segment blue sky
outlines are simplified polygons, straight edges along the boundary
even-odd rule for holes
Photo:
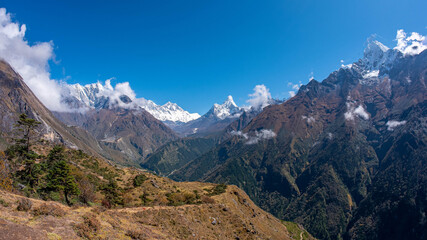
[[[176,102],[186,110],[203,114],[215,103],[224,101],[228,95],[232,95],[238,105],[243,105],[256,84],[266,84],[274,98],[287,98],[291,89],[290,83],[307,83],[312,73],[317,80],[322,80],[341,65],[340,59],[349,64],[362,56],[366,39],[372,34],[377,34],[377,39],[390,47],[395,47],[395,39],[397,29],[403,29],[407,32],[418,32],[426,36],[426,15],[427,1],[318,1],[251,1],[209,0],[179,1],[44,1],[0,0],[0,7],[6,8],[15,21],[26,24],[27,30],[24,38],[30,43],[53,41],[55,60],[50,63],[52,77],[56,79],[67,79],[68,83],[90,83],[114,77],[113,83],[128,81],[138,97],[150,99],[161,105],[169,101]]]

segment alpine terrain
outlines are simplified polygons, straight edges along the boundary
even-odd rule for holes
[[[343,66],[321,82],[314,80],[301,87],[297,95],[281,104],[268,106],[242,129],[232,132],[234,136],[169,175],[176,180],[212,182],[234,184],[244,189],[255,202],[281,219],[292,220],[305,226],[317,239],[423,239],[427,237],[425,216],[427,195],[426,166],[427,122],[427,92],[425,79],[427,75],[427,52],[424,47],[415,47],[408,53],[397,48],[390,49],[374,39],[370,39],[364,52],[364,57],[351,65]]]
[[[171,239],[293,239],[297,237],[304,239],[314,239],[311,235],[299,225],[291,222],[283,222],[256,206],[243,191],[235,186],[195,182],[178,183],[135,168],[117,167],[101,155],[107,153],[89,133],[81,129],[68,127],[56,119],[50,111],[39,101],[21,78],[8,63],[0,60],[1,106],[0,112],[2,140],[0,155],[0,239]],[[114,123],[122,120],[122,126],[132,122],[137,127],[147,126],[152,128],[165,126],[143,110],[138,109],[127,112],[123,109],[110,108],[101,110],[88,117],[89,121]],[[99,127],[98,131],[107,131],[103,124],[93,124],[88,126]],[[134,135],[126,135],[127,139],[132,140]],[[131,130],[125,129],[115,134],[126,132]],[[161,131],[172,131],[165,127]]]

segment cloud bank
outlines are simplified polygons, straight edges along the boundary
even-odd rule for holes
[[[49,67],[48,62],[54,58],[53,49],[53,42],[41,42],[31,45],[25,39],[26,25],[13,22],[10,15],[5,8],[0,8],[0,57],[9,63],[22,77],[25,82],[46,107],[52,110],[62,110],[67,107],[61,103],[61,84],[57,81],[50,78]]]

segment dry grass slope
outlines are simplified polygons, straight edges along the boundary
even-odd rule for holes
[[[24,211],[17,211],[18,203],[25,197],[8,192],[0,191],[0,240],[7,239],[158,239],[300,239],[295,232],[304,232],[297,225],[292,225],[292,234],[281,221],[257,207],[242,190],[234,186],[228,186],[225,192],[218,195],[210,196],[210,203],[190,204],[176,206],[158,205],[110,209],[97,206],[90,207],[84,206],[70,208],[57,202],[29,199],[32,203],[31,209]],[[153,192],[169,191],[176,188],[181,192],[192,192],[196,190],[202,192],[215,186],[214,184],[191,182],[181,183],[146,173],[151,180],[143,183],[152,187]],[[123,169],[129,178],[136,169]],[[135,196],[139,194],[137,188],[135,188]]]

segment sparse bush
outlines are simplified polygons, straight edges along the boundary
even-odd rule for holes
[[[83,218],[84,222],[75,225],[74,228],[78,236],[79,236],[86,239],[96,239],[101,227],[101,225],[99,221],[94,214],[86,214]]]
[[[4,152],[0,151],[0,189],[6,190],[7,191],[11,191],[12,189],[13,182],[12,181],[10,171],[10,167],[7,162],[6,156]]]
[[[144,192],[143,194],[138,197],[141,199],[142,203],[142,205],[146,206],[147,205],[151,202],[152,202],[152,200],[148,198],[148,193]]]
[[[146,182],[147,178],[144,174],[141,174],[136,176],[135,177],[133,181],[133,183],[134,187],[138,187],[142,185],[145,180]]]
[[[108,209],[103,206],[98,206],[93,208],[92,209],[91,211],[95,214],[99,215],[101,212],[104,212]]]
[[[133,196],[132,198],[131,194],[128,193],[124,195],[123,198],[123,206],[125,207],[129,207],[131,206],[133,201]]]
[[[18,200],[18,204],[17,209],[19,211],[29,211],[32,207],[33,204],[32,201],[26,198],[22,198]]]
[[[3,207],[8,207],[9,205],[9,203],[5,201],[5,200],[0,198],[0,205],[5,206]]]
[[[202,203],[210,204],[214,204],[215,202],[216,201],[212,198],[208,196],[204,195],[202,197],[201,195],[201,199]]]
[[[106,199],[103,199],[101,203],[103,205],[101,206],[107,209],[111,209],[111,207],[112,207],[110,202]]]
[[[79,198],[81,202],[85,204],[89,204],[90,202],[94,202],[96,198],[95,190],[95,186],[90,182],[88,178],[81,178],[83,179],[79,179],[78,184],[80,191],[80,193]]]
[[[223,184],[219,184],[217,185],[211,189],[203,189],[207,191],[209,196],[212,196],[221,194],[225,192],[226,192],[227,185]]]
[[[195,198],[198,199],[200,199],[200,194],[199,196],[198,190],[193,190],[194,194],[195,194]]]
[[[40,216],[40,215],[60,217],[65,216],[66,212],[60,207],[55,205],[49,204],[51,205],[46,204],[42,204],[42,205],[37,208],[36,207],[33,211],[33,214],[36,216]]]
[[[155,203],[159,205],[167,205],[169,202],[167,196],[166,196],[162,194],[158,194],[155,200]]]
[[[166,194],[166,196],[169,202],[169,205],[176,206],[186,204],[193,204],[196,199],[196,195],[194,193],[184,192],[185,193],[179,192],[175,192],[177,193],[170,193]]]
[[[126,232],[126,236],[128,236],[132,239],[140,240],[145,239],[149,238],[148,237],[147,234],[140,230],[129,230]]]

